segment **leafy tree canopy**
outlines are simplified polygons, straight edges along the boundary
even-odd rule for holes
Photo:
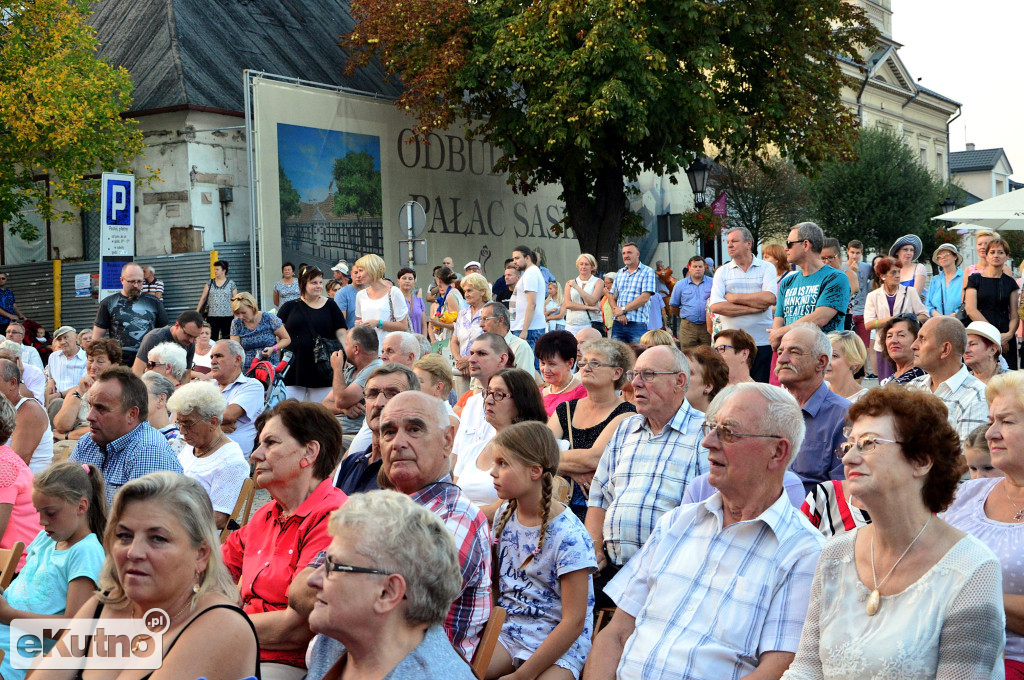
[[[716,192],[723,191],[727,192],[728,227],[745,227],[752,233],[755,245],[767,239],[785,236],[793,224],[803,221],[808,205],[807,181],[788,160],[776,156],[761,164],[747,161],[717,163],[712,171],[711,182]]]
[[[635,0],[482,0],[473,3],[462,0],[352,0],[351,9],[357,28],[342,43],[356,51],[353,68],[377,54],[386,70],[399,76],[407,89],[397,104],[419,119],[419,132],[459,124],[503,150],[495,170],[509,173],[511,185],[525,193],[542,183],[560,182],[568,213],[563,226],[572,228],[585,251],[613,255],[627,214],[626,185],[645,170],[669,175],[685,167],[708,144],[723,150],[722,157],[738,159],[767,158],[770,149],[805,169],[849,151],[854,135],[853,119],[839,98],[843,80],[836,56],[859,59],[858,45],[872,44],[877,34],[860,9],[845,0],[766,0],[639,2]]]
[[[946,195],[945,185],[940,183],[914,158],[914,154],[895,133],[881,128],[863,129],[855,146],[856,160],[832,163],[824,166],[811,182],[811,198],[816,219],[827,235],[837,238],[844,244],[853,239],[860,239],[868,249],[887,253],[889,248],[900,236],[910,233],[921,235],[925,245],[925,254],[931,254],[927,247],[934,242],[934,233],[941,225],[932,221],[932,217],[941,213],[939,203]]]
[[[279,163],[279,195],[281,225],[283,225],[288,218],[298,216],[301,212],[301,196],[285,173],[283,168]]]
[[[381,174],[379,170],[375,170],[374,158],[365,152],[350,152],[343,157],[335,159],[333,175],[337,189],[335,194],[334,211],[336,215],[354,213],[358,216],[380,216],[382,212],[382,197]]]
[[[136,121],[122,119],[120,113],[130,108],[131,79],[126,69],[114,67],[98,58],[95,32],[86,22],[91,0],[0,0],[0,128],[0,220],[9,223],[12,231],[31,241],[38,236],[36,228],[22,218],[20,211],[34,205],[43,219],[75,220],[75,212],[97,206],[98,183],[83,178],[105,170],[125,169],[143,147],[143,138]],[[42,176],[50,177],[49,193],[36,181]]]

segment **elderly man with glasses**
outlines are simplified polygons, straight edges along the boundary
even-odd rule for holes
[[[800,409],[794,398],[779,388],[754,382],[728,387],[713,400],[702,428],[710,465],[709,481],[718,491],[699,503],[678,506],[664,513],[643,547],[605,589],[619,607],[608,627],[597,636],[583,676],[584,680],[623,678],[780,678],[795,657],[808,607],[812,580],[825,538],[808,523],[783,492],[783,477],[805,434]]]
[[[33,346],[24,344],[26,332],[24,325],[19,322],[11,322],[7,327],[5,334],[7,339],[22,345],[22,360],[24,364],[35,366],[41,371],[44,370],[42,359],[37,349]],[[56,341],[56,334],[54,338]]]
[[[608,605],[598,590],[641,549],[662,514],[680,504],[690,481],[708,471],[707,450],[700,445],[703,414],[690,406],[685,397],[689,372],[689,363],[684,354],[674,347],[658,346],[647,349],[637,360],[634,369],[625,374],[634,389],[638,414],[627,418],[621,422],[599,463],[591,485],[585,525],[593,540],[600,572],[595,578],[595,593],[598,607]]]

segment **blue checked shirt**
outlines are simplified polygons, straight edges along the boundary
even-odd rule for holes
[[[641,549],[662,514],[680,505],[689,483],[709,470],[708,451],[699,445],[703,438],[700,430],[705,418],[703,413],[694,409],[684,400],[673,419],[655,436],[644,417],[638,414],[625,419],[618,427],[597,468],[590,491],[589,506],[606,509],[603,530],[604,546],[613,564],[623,565]]]
[[[713,280],[711,276],[704,276],[699,284],[695,282],[688,276],[677,282],[671,294],[670,305],[679,308],[679,317],[696,324],[705,324],[707,303],[708,299],[711,295]]]
[[[163,434],[154,428],[147,422],[143,422],[128,433],[104,446],[97,445],[89,434],[80,438],[69,460],[92,464],[101,469],[104,477],[108,505],[112,502],[118,490],[127,482],[153,472],[166,471],[182,473],[182,468],[177,458]]]
[[[617,272],[612,288],[612,292],[616,299],[617,306],[624,307],[644,292],[657,293],[657,280],[654,270],[641,263],[634,272],[630,273],[628,268],[624,267]],[[627,321],[648,324],[650,312],[649,303],[626,313]]]
[[[617,670],[617,680],[735,680],[755,671],[763,654],[773,651],[797,652],[807,610],[815,568],[825,540],[789,501],[785,492],[759,517],[723,527],[722,495],[718,493],[700,503],[678,507],[663,515],[643,548],[604,589],[620,609],[635,617],[635,630],[626,642]]]

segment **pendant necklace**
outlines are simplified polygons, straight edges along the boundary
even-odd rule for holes
[[[875,615],[879,610],[881,603],[881,597],[879,592],[879,588],[884,585],[895,569],[924,532],[930,523],[931,515],[928,520],[903,553],[896,561],[892,567],[882,580],[881,583],[878,582],[875,570],[874,551],[874,532],[872,535],[870,551],[871,561],[872,575],[874,587],[868,598],[866,608],[866,612],[869,617]]]
[[[1002,485],[1006,496],[1011,505],[1015,508],[1016,512],[1013,518],[1015,522],[1021,522],[1024,518],[1024,508],[1017,506],[1012,500],[1009,495],[1005,482],[1003,482]]]

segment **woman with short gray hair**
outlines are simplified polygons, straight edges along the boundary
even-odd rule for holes
[[[180,438],[178,425],[171,420],[167,405],[168,401],[175,391],[175,385],[170,379],[155,371],[146,371],[141,378],[147,388],[149,399],[148,420],[151,426],[163,434],[177,455],[184,445],[184,441]]]
[[[311,669],[333,663],[322,678],[341,678],[343,668],[385,662],[391,669],[387,677],[442,677],[454,680],[471,680],[475,677],[466,661],[456,653],[442,626],[453,602],[463,583],[454,539],[439,517],[403,494],[385,490],[353,495],[331,516],[328,531],[332,538],[323,565],[308,578],[308,585],[317,592],[317,603],[310,617],[311,630],[343,643],[346,654],[339,660],[329,658],[333,645],[320,639],[313,649]]]
[[[150,371],[154,371],[170,379],[176,386],[181,384],[187,367],[187,351],[175,342],[164,342],[153,347],[148,354],[146,368]]]
[[[193,382],[179,388],[167,402],[166,407],[177,416],[177,424],[185,444],[177,455],[184,474],[197,480],[209,495],[213,506],[217,529],[223,529],[226,525],[245,480],[249,475],[249,466],[239,445],[233,441],[221,430],[220,422],[227,402],[217,387],[209,382]]]

